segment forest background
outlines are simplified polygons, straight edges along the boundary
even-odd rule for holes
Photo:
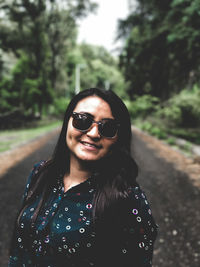
[[[61,118],[71,97],[79,90],[79,82],[77,78],[81,72],[80,89],[99,87],[113,90],[124,100],[130,112],[134,124],[143,130],[174,145],[176,136],[186,139],[185,150],[189,152],[192,143],[200,144],[200,4],[200,0],[167,0],[163,1],[153,0],[137,0],[126,19],[119,21],[116,39],[124,40],[118,58],[114,57],[103,47],[85,43],[77,44],[78,22],[90,13],[95,11],[98,7],[94,0],[0,0],[0,128],[2,133],[9,129],[29,128],[45,124],[50,124]],[[6,150],[8,142],[2,147],[0,151]]]

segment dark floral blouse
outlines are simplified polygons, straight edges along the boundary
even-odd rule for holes
[[[65,193],[61,175],[57,180],[57,186],[54,187],[43,210],[37,218],[35,225],[30,226],[30,219],[34,212],[40,197],[38,196],[34,203],[23,212],[20,222],[20,227],[16,233],[14,246],[9,262],[9,267],[25,267],[29,266],[52,267],[58,267],[62,266],[71,267],[85,267],[94,266],[103,267],[107,266],[114,267],[148,267],[152,266],[153,245],[157,234],[157,227],[152,216],[150,207],[144,193],[139,186],[130,189],[128,198],[121,204],[117,208],[115,214],[111,216],[110,223],[107,224],[101,234],[98,236],[91,221],[92,209],[92,201],[95,190],[95,184],[92,177],[80,184],[71,188]],[[30,174],[24,195],[24,198],[26,198],[31,179],[38,169],[44,162],[36,164]]]

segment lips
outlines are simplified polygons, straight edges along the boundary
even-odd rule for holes
[[[80,141],[82,145],[83,144],[85,146],[97,149],[99,149],[103,146],[98,145],[94,143],[84,141]]]

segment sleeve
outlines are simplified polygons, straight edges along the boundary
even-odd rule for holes
[[[121,254],[119,262],[121,262],[121,266],[126,267],[151,267],[152,265],[153,249],[154,243],[156,239],[158,227],[154,220],[150,207],[144,192],[139,187],[132,188],[128,197],[123,205],[123,222],[121,225],[121,235],[119,235],[120,241],[120,249],[119,254]]]
[[[24,266],[27,264],[31,264],[30,259],[30,255],[29,255],[28,251],[24,251],[24,250],[20,248],[20,240],[18,240],[19,232],[15,224],[13,235],[11,242],[12,242],[11,247],[9,260],[8,267],[17,267]],[[22,206],[27,196],[28,191],[33,177],[36,173],[37,174],[40,168],[45,162],[46,161],[40,161],[40,162],[35,164],[32,169],[28,177],[24,192],[22,198]]]

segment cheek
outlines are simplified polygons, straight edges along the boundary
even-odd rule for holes
[[[66,137],[66,143],[68,147],[70,147],[76,139],[76,135],[75,135],[70,131],[68,131]]]
[[[81,137],[82,133],[73,128],[74,127],[69,124],[67,131],[66,138],[66,143],[69,148],[71,147],[69,146],[75,145],[76,142],[77,144],[78,139]]]
[[[66,142],[67,146],[71,146],[70,145],[72,142],[75,136],[73,132],[72,126],[70,125],[70,121],[69,123],[66,136]]]

